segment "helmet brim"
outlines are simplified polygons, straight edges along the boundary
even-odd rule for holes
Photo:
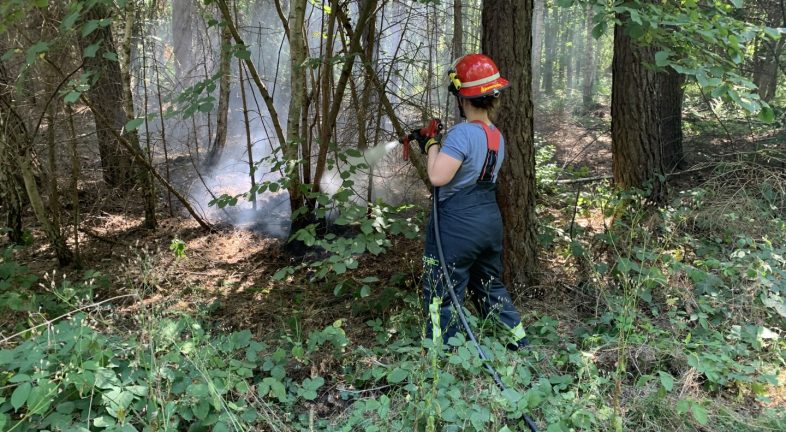
[[[510,87],[510,82],[504,78],[500,77],[493,81],[485,84],[469,87],[463,87],[459,89],[458,93],[460,97],[468,99],[480,98],[498,93],[507,88]]]

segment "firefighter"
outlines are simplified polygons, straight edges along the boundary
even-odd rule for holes
[[[492,59],[482,54],[468,54],[455,61],[449,73],[449,91],[456,96],[461,115],[467,120],[451,128],[443,139],[441,135],[430,138],[416,136],[422,151],[428,155],[427,166],[430,182],[437,188],[440,237],[446,262],[459,300],[462,304],[467,292],[483,318],[497,319],[505,329],[509,337],[505,341],[509,349],[516,350],[528,344],[524,326],[507,290],[501,280],[502,266],[501,257],[503,240],[502,221],[495,193],[497,177],[504,158],[505,142],[500,132],[491,122],[490,117],[498,106],[500,93],[510,85],[500,74]],[[427,320],[427,337],[432,338],[432,316],[436,319],[436,313],[429,313],[429,307],[436,300],[439,305],[440,330],[445,342],[457,332],[459,323],[444,283],[438,257],[432,213],[427,231],[424,255],[424,271],[423,286]]]

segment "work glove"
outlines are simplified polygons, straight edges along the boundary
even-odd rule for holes
[[[420,131],[413,131],[413,135],[414,135],[423,154],[428,154],[429,148],[434,145],[441,145],[442,135],[443,134],[439,133],[432,137],[425,136],[420,134]]]

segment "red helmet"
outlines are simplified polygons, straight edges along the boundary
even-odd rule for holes
[[[485,55],[481,54],[467,54],[454,62],[449,73],[450,81],[449,87],[452,92],[463,98],[476,98],[491,95],[495,95],[510,85],[509,81],[501,77],[498,69],[492,59]]]

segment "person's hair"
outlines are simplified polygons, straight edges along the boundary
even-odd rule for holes
[[[473,107],[486,110],[492,113],[496,110],[499,105],[499,98],[492,95],[476,98],[467,99]]]

